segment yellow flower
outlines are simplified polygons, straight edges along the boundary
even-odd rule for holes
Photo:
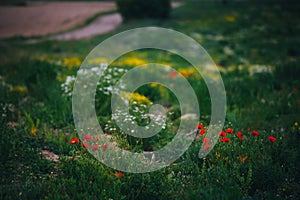
[[[36,128],[32,128],[31,130],[31,134],[34,136],[36,136],[36,132],[37,132]]]
[[[221,156],[219,152],[216,152],[215,156],[217,157],[215,158],[220,158],[220,156]]]
[[[186,78],[190,76],[193,76],[195,73],[196,72],[194,68],[179,68],[178,71],[180,74]]]
[[[66,79],[66,75],[58,74],[56,78],[59,82],[64,82]]]
[[[122,92],[121,91],[121,96],[126,99],[130,101],[131,102],[135,101],[139,104],[150,104],[151,102],[148,98],[138,93]]]
[[[235,21],[236,19],[236,17],[234,16],[226,16],[224,17],[226,21],[231,23]]]
[[[95,57],[97,58],[92,58],[87,60],[88,64],[98,64],[99,65],[101,63],[108,63],[108,60],[106,58],[100,57]]]
[[[129,58],[124,58],[122,61],[117,63],[118,64],[122,66],[126,65],[127,66],[137,66],[145,64],[147,64],[147,62],[148,61],[144,60],[134,57],[127,57]]]
[[[295,122],[294,125],[295,127],[299,126],[298,122]]]
[[[240,155],[239,157],[238,155],[238,159],[239,159],[241,163],[243,163],[248,159],[248,155],[243,155],[245,156]]]
[[[150,86],[153,87],[157,87],[159,85],[157,84],[159,83],[154,82],[150,83]]]
[[[41,55],[39,58],[40,61],[44,61],[48,58],[44,55]]]
[[[79,67],[81,64],[81,60],[77,57],[71,57],[69,58],[63,58],[62,61],[63,65],[65,65],[69,71],[73,71],[71,70],[75,67]]]
[[[23,93],[27,91],[27,88],[24,86],[10,86],[9,89],[10,92],[16,92]]]

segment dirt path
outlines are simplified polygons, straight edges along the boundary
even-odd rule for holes
[[[115,14],[111,14],[103,16],[100,17],[93,22],[87,26],[76,30],[53,36],[51,39],[58,40],[71,40],[82,39],[106,33],[111,31],[118,27],[122,22],[122,18],[120,14],[116,13]],[[172,8],[176,8],[182,5],[181,3],[177,2],[173,2],[172,4]]]
[[[113,14],[111,14],[100,17],[97,19],[92,23],[82,28],[72,31],[61,34],[56,35],[52,37],[51,38],[51,39],[60,40],[73,40],[87,38],[97,35],[106,33],[112,31],[122,23],[122,17],[117,13]]]
[[[27,6],[0,6],[0,38],[5,38],[15,36],[23,36],[27,37],[34,36],[40,36],[59,32],[69,30],[79,25],[84,23],[87,19],[99,13],[111,10],[116,9],[116,6],[114,2],[29,2]]]
[[[23,7],[17,6],[0,6],[0,38],[6,38],[14,36],[23,36],[27,37],[38,36],[43,36],[60,32],[65,32],[48,37],[48,39],[59,40],[72,40],[88,38],[97,35],[103,34],[111,31],[118,27],[122,22],[122,17],[117,13],[101,16],[88,25],[78,29],[70,31],[67,31],[85,22],[89,18],[99,13],[116,9],[116,6],[114,2],[29,2],[27,6]],[[173,8],[181,7],[181,3],[176,2],[171,4]],[[42,39],[34,39],[33,40],[29,40],[26,42],[37,42]]]

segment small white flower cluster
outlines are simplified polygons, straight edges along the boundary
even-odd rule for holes
[[[6,117],[7,115],[7,111],[12,112],[16,111],[15,110],[15,105],[14,105],[10,103],[9,104],[5,103],[6,104],[1,103],[0,105],[1,109],[0,112],[2,117]]]
[[[72,88],[74,83],[76,79],[75,76],[68,76],[67,75],[66,80],[65,82],[61,84],[61,87],[64,93],[64,95],[69,96],[73,95],[72,94]]]
[[[162,129],[166,129],[166,121],[167,117],[162,113],[159,112],[155,113],[147,113],[148,107],[147,109],[148,105],[142,104],[133,103],[131,110],[134,114],[132,116],[130,113],[120,109],[116,109],[112,116],[113,121],[117,121],[122,122],[122,126],[128,124],[130,126],[128,126],[127,130],[122,130],[128,133],[129,132],[133,133],[136,130],[131,130],[129,127],[131,127],[130,124],[133,125],[137,122],[139,122],[142,124],[148,124],[144,126],[146,130],[150,129],[150,126],[154,127],[155,126],[161,127]],[[107,125],[105,129],[109,130],[108,125]],[[152,118],[152,122],[149,126],[149,124]]]
[[[114,67],[113,68],[109,68],[105,71],[104,75],[99,81],[97,84],[98,86],[98,90],[102,92],[103,94],[108,95],[112,94],[113,93],[117,93],[120,91],[114,91],[117,90],[123,89],[127,86],[121,83],[119,84],[119,88],[115,88],[113,87],[119,80],[122,75],[128,71],[128,70],[122,68],[118,68]]]
[[[107,63],[102,63],[101,62],[100,67],[94,67],[87,69],[81,69],[78,71],[78,75],[84,75],[87,81],[88,80],[90,79],[88,78],[96,75],[102,78],[97,82],[97,84],[98,90],[102,93],[106,95],[109,95],[117,91],[114,91],[114,86],[122,75],[128,71],[128,70],[121,68],[114,67],[108,68],[107,67]],[[61,84],[62,91],[65,96],[71,96],[72,94],[73,86],[76,79],[76,77],[72,75],[73,76],[67,76],[65,82]],[[125,88],[125,85],[121,83],[122,84],[118,84],[121,86],[119,89]],[[89,87],[87,85],[83,85],[84,89],[85,88]],[[102,69],[107,69],[108,70],[104,70]],[[82,83],[85,84],[87,83]]]
[[[249,75],[252,76],[256,74],[263,73],[269,73],[271,74],[273,70],[273,67],[268,65],[250,65],[248,71],[249,69]]]

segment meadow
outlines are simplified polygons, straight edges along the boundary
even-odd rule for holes
[[[0,199],[209,199],[300,199],[300,160],[299,156],[300,130],[300,37],[299,1],[277,1],[229,1],[225,5],[218,1],[186,1],[184,5],[172,11],[170,18],[165,20],[146,19],[129,21],[110,33],[89,39],[73,41],[43,41],[36,43],[28,43],[26,38],[16,37],[0,41],[0,133],[0,160]],[[111,118],[110,101],[110,86],[127,71],[138,65],[151,62],[166,63],[184,76],[196,91],[201,91],[197,95],[201,112],[196,138],[187,151],[175,162],[169,166],[154,172],[137,174],[117,171],[102,164],[87,152],[87,147],[97,151],[106,151],[110,148],[91,137],[94,133],[88,129],[83,140],[78,140],[78,134],[73,120],[71,91],[80,65],[89,52],[102,41],[119,32],[138,27],[156,26],[174,29],[192,37],[204,47],[217,65],[225,85],[227,102],[226,118],[223,130],[219,135],[219,141],[208,155],[202,159],[198,158],[198,153],[205,139],[205,135],[210,121],[211,105],[209,93],[201,75],[185,60],[177,55],[157,50],[141,50],[131,52],[119,58],[110,65],[103,79],[99,80],[95,104],[98,120],[105,132],[118,147],[135,152],[157,150],[171,141],[179,126],[181,113],[177,98],[166,88],[156,84],[145,85],[130,95],[129,101],[133,104],[130,114],[139,120],[139,124],[144,125],[148,122],[142,115],[152,103],[160,103],[167,107],[169,114],[164,128],[158,135],[145,139],[136,138],[126,135]],[[168,74],[172,79],[177,77],[173,74]]]

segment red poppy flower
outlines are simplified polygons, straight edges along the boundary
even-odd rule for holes
[[[269,136],[268,139],[268,141],[275,142],[276,140],[277,139],[273,136]]]
[[[124,175],[120,172],[116,172],[113,174],[121,179],[123,176]]]
[[[108,143],[104,143],[102,147],[102,151],[106,151],[107,147],[108,147]]]
[[[250,133],[254,136],[258,136],[259,135],[258,131],[255,130]]]
[[[174,71],[171,71],[169,74],[170,79],[171,78],[175,78],[177,75],[178,74]]]
[[[77,138],[73,138],[70,140],[70,144],[74,144],[79,143],[79,139]]]
[[[94,142],[97,142],[99,140],[98,136],[95,136],[94,138]]]
[[[220,141],[224,143],[229,143],[230,142],[230,138],[220,138]]]
[[[209,145],[205,145],[203,149],[204,149],[205,152],[206,150],[211,148],[212,146]]]
[[[92,150],[98,150],[99,149],[99,145],[93,145],[92,148]]]
[[[201,129],[203,129],[203,125],[201,124],[199,124],[195,127],[200,130]]]
[[[243,137],[239,137],[240,140],[243,141],[246,139]]]
[[[228,128],[225,132],[231,134],[233,133],[233,129],[232,128]]]
[[[203,143],[209,144],[208,143],[210,142],[209,138],[205,138],[203,139]]]
[[[237,137],[240,137],[238,138],[242,137],[242,132],[238,132],[237,135]]]
[[[87,135],[84,135],[83,139],[84,137],[84,140],[89,141],[91,140],[91,136],[89,134],[85,134]]]
[[[293,88],[292,93],[295,94],[297,93],[297,88]]]
[[[88,143],[84,142],[83,141],[82,146],[85,148],[89,148],[90,145]]]
[[[219,136],[224,137],[226,137],[227,134],[223,131],[219,133]]]
[[[204,135],[206,131],[203,129],[201,129],[199,133],[200,135]]]

